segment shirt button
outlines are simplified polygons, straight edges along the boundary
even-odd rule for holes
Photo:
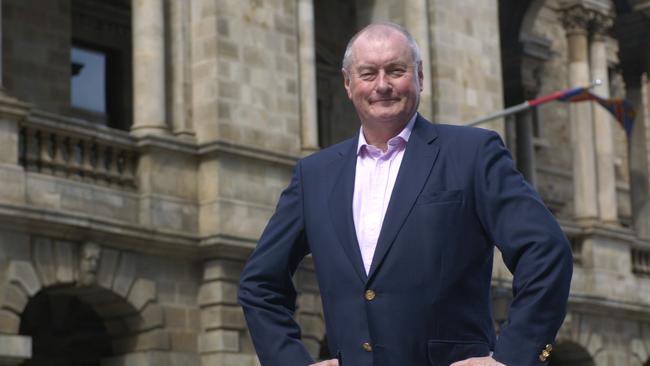
[[[366,342],[362,344],[362,347],[364,351],[368,352],[372,352],[372,346],[367,342]]]
[[[367,290],[364,296],[366,300],[371,301],[376,297],[376,293],[372,290]]]

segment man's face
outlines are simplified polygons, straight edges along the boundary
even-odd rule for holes
[[[362,124],[391,123],[405,123],[417,110],[423,77],[420,65],[416,68],[412,53],[405,36],[396,31],[392,31],[384,36],[374,36],[368,37],[364,33],[354,42],[352,60],[349,70],[343,70],[345,88],[358,113]]]

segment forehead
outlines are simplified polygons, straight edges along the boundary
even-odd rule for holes
[[[357,67],[364,65],[385,65],[391,63],[409,63],[413,62],[413,56],[407,38],[401,33],[393,29],[387,28],[375,30],[371,29],[359,36],[355,41],[352,47],[353,52],[352,57],[352,65]]]

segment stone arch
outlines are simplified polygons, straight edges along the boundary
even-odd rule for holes
[[[593,325],[589,319],[580,313],[572,312],[568,313],[557,337],[557,345],[560,345],[560,352],[563,348],[568,352],[578,352],[583,349],[590,357],[592,361],[597,359],[605,349],[605,345],[601,334],[593,330]],[[556,346],[553,352],[554,356],[558,354]],[[580,363],[575,365],[582,366]]]
[[[595,366],[595,363],[592,357],[586,349],[577,343],[569,341],[561,341],[556,344],[549,361],[549,366]]]
[[[132,253],[102,247],[95,284],[84,286],[79,285],[79,260],[78,249],[81,244],[42,237],[34,237],[31,241],[31,260],[11,260],[0,277],[2,281],[0,289],[0,333],[14,335],[19,333],[21,315],[30,300],[42,292],[68,294],[74,296],[90,306],[102,319],[110,336],[114,354],[119,355],[149,349],[169,349],[170,343],[168,336],[163,332],[164,324],[163,309],[158,303],[157,287],[153,280],[136,277],[136,256]]]
[[[650,366],[650,324],[646,323],[641,323],[639,326],[639,333],[637,338],[632,339],[629,343],[630,348],[629,352],[632,356],[633,366]]]

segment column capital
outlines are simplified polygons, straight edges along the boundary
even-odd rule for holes
[[[613,17],[610,15],[601,13],[601,12],[594,11],[591,20],[591,25],[592,35],[595,39],[600,40],[604,40],[606,35],[613,25],[614,21]]]
[[[592,10],[588,9],[582,5],[573,5],[562,10],[562,22],[564,27],[568,34],[587,34],[590,23],[594,14]]]

